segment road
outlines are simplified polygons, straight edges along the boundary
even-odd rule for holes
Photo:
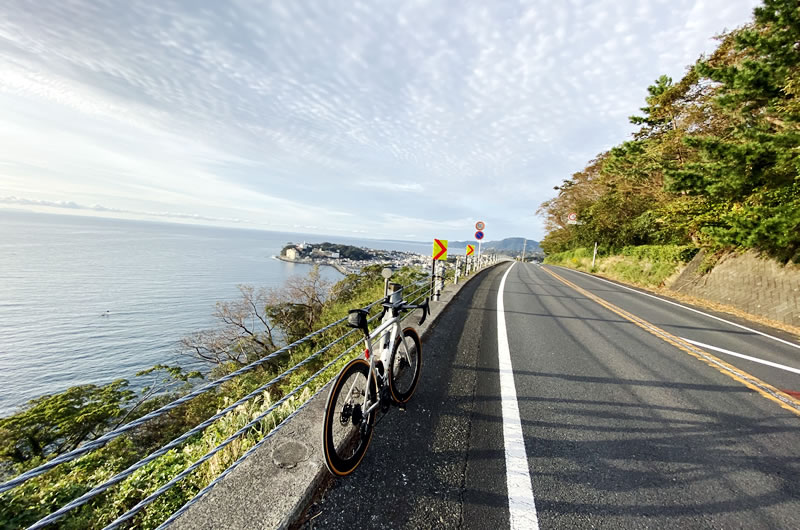
[[[800,404],[777,390],[800,392],[800,347],[785,334],[738,321],[726,322],[590,276],[562,268],[518,263],[496,266],[464,287],[442,316],[423,346],[424,363],[420,385],[406,412],[393,409],[378,426],[366,458],[352,476],[331,481],[307,512],[304,528],[633,528],[800,528]]]

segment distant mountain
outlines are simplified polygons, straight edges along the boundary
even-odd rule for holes
[[[513,237],[497,241],[486,241],[482,243],[482,250],[494,250],[498,252],[521,253],[526,239],[519,237]],[[476,241],[450,241],[447,246],[452,249],[464,249],[467,244],[474,244]],[[540,253],[542,252],[537,241],[528,239],[527,242],[526,252],[536,252]]]

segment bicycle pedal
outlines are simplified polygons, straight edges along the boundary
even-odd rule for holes
[[[401,404],[397,406],[400,411],[406,411],[406,406],[405,404]]]

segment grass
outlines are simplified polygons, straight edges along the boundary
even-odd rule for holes
[[[692,259],[699,249],[692,246],[666,245],[647,245],[643,246],[626,247],[611,255],[602,256],[600,252],[592,268],[592,249],[580,248],[547,256],[543,263],[558,265],[594,273],[600,273],[610,278],[637,285],[648,287],[662,287],[668,279],[679,271],[683,265]]]

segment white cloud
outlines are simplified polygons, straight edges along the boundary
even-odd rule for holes
[[[197,221],[204,221],[218,223],[233,223],[237,224],[241,222],[239,219],[206,216],[195,214],[190,214],[174,212],[168,212],[140,211],[106,207],[98,204],[88,205],[83,205],[70,201],[52,201],[12,196],[0,197],[0,204],[19,206],[25,206],[87,211],[94,212],[106,212],[120,214],[130,214],[137,217],[154,218],[164,218]]]
[[[400,181],[396,182],[389,180],[366,180],[359,183],[362,186],[370,188],[375,188],[389,192],[401,192],[406,193],[411,192],[416,193],[420,193],[424,191],[424,187],[420,184],[415,182],[406,182]]]
[[[408,233],[384,213],[414,224],[414,234],[466,239],[475,217],[493,218],[491,237],[543,235],[529,215],[557,184],[600,151],[622,141],[631,129],[625,118],[641,107],[648,83],[663,73],[679,78],[686,65],[713,48],[712,34],[747,22],[756,0],[543,2],[355,2],[276,2],[256,7],[251,2],[127,2],[106,0],[38,3],[5,0],[0,9],[0,194],[107,206],[110,212],[178,212],[215,219],[238,219],[251,226],[308,227],[345,233],[365,228],[399,238]],[[383,198],[391,189],[402,192],[404,198],[387,206]]]

